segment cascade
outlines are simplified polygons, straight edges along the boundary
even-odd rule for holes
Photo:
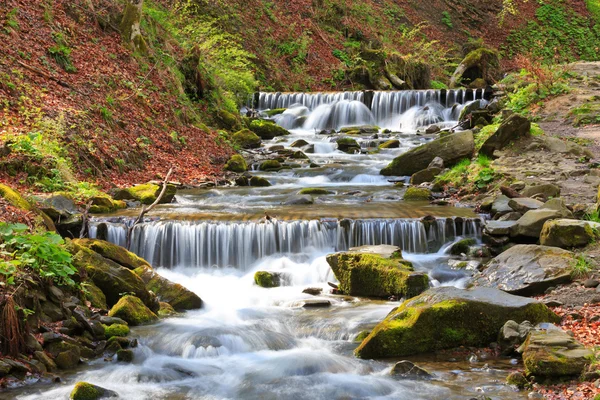
[[[435,252],[445,243],[458,236],[478,237],[480,233],[480,220],[476,218],[438,218],[432,222],[415,219],[375,219],[355,220],[345,219],[286,221],[277,221],[269,223],[249,222],[177,221],[155,221],[137,225],[132,233],[131,250],[148,261],[152,266],[172,268],[180,266],[197,267],[234,267],[244,270],[258,260],[276,254],[300,254],[312,251],[343,251],[356,246],[387,244],[400,246],[407,253],[418,253]],[[126,225],[122,223],[107,223],[109,241],[121,245],[125,244]],[[91,235],[95,237],[99,221],[92,223]]]

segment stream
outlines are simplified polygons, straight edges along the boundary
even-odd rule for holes
[[[266,144],[288,146],[300,138],[315,146],[310,158],[319,168],[304,167],[277,172],[251,172],[269,180],[273,187],[225,187],[178,191],[175,203],[158,207],[147,222],[135,227],[130,249],[150,262],[161,275],[196,292],[204,300],[204,308],[148,326],[132,328],[132,336],[140,338],[133,364],[97,359],[75,373],[63,375],[63,384],[40,382],[15,392],[18,399],[66,399],[75,382],[86,381],[118,392],[123,399],[328,399],[468,399],[482,395],[497,399],[524,399],[528,396],[503,384],[515,361],[447,353],[407,358],[435,375],[431,380],[401,380],[388,375],[396,360],[360,360],[353,356],[358,333],[371,329],[400,303],[330,295],[329,282],[336,282],[325,255],[362,245],[389,244],[401,246],[405,258],[414,263],[416,270],[428,272],[433,286],[448,285],[466,287],[470,273],[449,268],[449,245],[464,237],[481,238],[481,217],[468,208],[435,206],[420,202],[403,203],[403,191],[378,172],[400,154],[435,137],[417,132],[435,123],[442,127],[454,126],[464,103],[483,96],[482,91],[447,91],[358,92],[303,94],[297,93],[257,95],[257,109],[288,108],[274,119],[293,134]],[[363,149],[388,138],[400,139],[400,148],[382,150],[378,153],[348,154],[338,151],[330,135],[320,135],[320,130],[367,124],[381,127],[380,134],[355,136]],[[96,219],[91,230],[94,236],[100,223],[107,224],[109,241],[124,245],[126,228],[138,210],[127,210],[111,216]],[[263,290],[252,282],[255,271],[284,272],[289,278],[289,286]],[[283,201],[307,186],[332,190],[330,195],[316,196],[314,205],[283,206]],[[306,300],[327,299],[333,304],[328,308],[303,308]],[[315,297],[301,292],[308,287],[323,288],[323,294]],[[264,221],[265,211],[273,220]]]

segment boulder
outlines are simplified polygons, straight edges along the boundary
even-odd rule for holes
[[[482,47],[469,52],[458,66],[450,79],[450,87],[453,88],[462,85],[466,85],[481,78],[487,84],[492,85],[498,81],[502,75],[498,53],[497,51],[489,48]]]
[[[155,322],[158,318],[156,314],[149,309],[139,298],[129,295],[125,295],[110,309],[108,316],[120,318],[126,321],[129,325],[134,326]]]
[[[540,244],[547,246],[553,246],[563,248],[584,247],[600,237],[600,223],[569,219],[558,219],[545,222],[540,237]]]
[[[382,149],[386,149],[399,148],[400,146],[400,141],[396,139],[391,139],[393,140],[389,140],[379,145],[379,148]]]
[[[442,172],[442,168],[433,167],[429,167],[416,173],[411,176],[410,184],[414,185],[418,185],[422,183],[429,182],[433,182],[436,176]]]
[[[160,318],[165,318],[177,315],[178,314],[176,310],[168,303],[162,302],[160,302],[160,308],[157,314]]]
[[[235,154],[231,156],[231,157],[226,164],[225,163],[224,169],[228,171],[240,173],[244,172],[248,170],[248,166],[245,160],[242,156],[238,154]]]
[[[289,277],[282,273],[276,272],[261,271],[257,271],[254,276],[254,280],[255,284],[261,287],[266,288],[270,288],[282,286],[286,286],[289,282]]]
[[[143,281],[132,271],[114,262],[87,248],[74,244],[77,250],[72,259],[73,265],[79,269],[87,272],[88,277],[97,287],[101,289],[106,298],[107,305],[111,306],[117,303],[121,297],[121,293],[132,293],[143,301],[143,303],[151,309],[157,311],[159,307],[156,297],[152,295],[147,289]]]
[[[385,176],[409,176],[428,167],[431,162],[437,157],[441,158],[445,163],[448,168],[464,158],[471,158],[475,148],[473,133],[472,131],[464,131],[446,135],[431,142],[410,150],[396,158],[386,167],[379,172]]]
[[[549,199],[555,197],[559,197],[561,192],[560,188],[554,184],[544,183],[545,184],[540,184],[532,186],[529,186],[524,189],[521,194],[526,197],[537,197],[541,196],[545,199]]]
[[[265,161],[264,161],[260,164],[259,169],[261,171],[279,171],[282,167],[281,163],[277,160],[267,160]]]
[[[249,180],[249,186],[258,187],[267,187],[271,186],[271,184],[267,179],[260,177],[256,176],[252,176]]]
[[[484,231],[488,234],[494,236],[504,236],[509,235],[511,230],[516,226],[516,221],[487,221],[484,227]]]
[[[78,382],[70,394],[69,400],[98,400],[108,398],[114,398],[119,397],[117,393],[113,391],[85,382]]]
[[[494,151],[502,149],[512,141],[524,137],[528,136],[531,128],[531,122],[526,118],[518,114],[513,114],[507,118],[489,138],[485,141],[480,150],[480,153],[492,157],[494,152]]]
[[[248,129],[244,129],[233,134],[232,139],[234,143],[241,147],[245,149],[253,149],[261,147],[261,138],[253,132]]]
[[[507,250],[489,262],[482,272],[473,277],[473,285],[496,288],[512,294],[530,296],[544,293],[547,288],[571,281],[571,274],[574,257],[573,253],[560,248],[534,245],[516,245]]]
[[[99,288],[92,282],[85,282],[81,285],[85,290],[86,299],[89,301],[92,307],[101,309],[105,310],[109,308],[108,307],[106,301],[106,297],[100,288]]]
[[[430,125],[430,126],[426,128],[425,133],[428,134],[434,134],[440,132],[441,128],[437,125]]]
[[[428,201],[432,198],[431,190],[426,188],[418,187],[409,187],[406,191],[404,195],[403,200],[408,201]]]
[[[326,189],[320,188],[303,188],[305,189],[301,189],[298,193],[300,195],[330,195],[335,193],[331,191]]]
[[[138,201],[146,205],[154,203],[158,197],[162,189],[162,184],[160,185],[152,183],[146,183],[127,188],[119,189],[115,191],[113,196],[115,200],[129,200]],[[167,184],[167,188],[165,194],[159,204],[168,204],[172,202],[175,196],[177,190],[175,185]]]
[[[590,363],[594,354],[592,350],[586,348],[569,334],[556,326],[549,324],[542,324],[532,331],[521,349],[526,373],[540,379],[548,378],[553,379],[565,377],[573,377],[581,375]]]
[[[146,288],[156,294],[160,302],[165,302],[171,305],[176,311],[180,311],[198,309],[202,307],[202,301],[200,297],[193,292],[187,289],[180,284],[174,283],[158,274],[153,269],[148,266],[141,266],[134,271],[142,280],[146,284]]]
[[[255,120],[250,123],[249,129],[252,131],[263,140],[271,140],[278,136],[283,136],[288,135],[291,133],[283,128],[277,125],[271,121],[263,120]]]
[[[509,206],[510,198],[504,195],[499,195],[501,196],[496,197],[491,206],[491,212],[493,216],[506,214],[513,211],[513,209]]]
[[[93,239],[77,239],[72,241],[77,245],[87,248],[99,254],[103,257],[113,261],[126,268],[134,271],[136,268],[145,267],[151,268],[150,264],[142,258],[122,247],[118,245],[105,241]]]
[[[38,215],[34,219],[35,226],[43,229],[47,229],[51,231],[56,231],[56,228],[52,219],[42,211],[32,205],[17,192],[8,186],[0,183],[0,197],[6,200],[11,205],[22,210],[31,211]]]
[[[105,327],[105,336],[108,340],[109,339],[113,337],[124,337],[128,335],[130,331],[128,325],[118,324],[113,324]]]
[[[343,252],[327,255],[327,261],[339,282],[339,292],[349,295],[382,298],[387,298],[392,296],[401,297],[410,297],[418,295],[429,287],[429,281],[426,274],[415,272],[411,263],[403,259],[400,248],[394,246],[383,245],[379,246],[365,246],[351,249],[347,252]]]
[[[468,117],[473,115],[476,111],[482,109],[482,104],[481,100],[474,100],[474,101],[467,103],[462,109],[459,116],[459,122],[461,122],[466,121]]]
[[[329,300],[321,299],[312,299],[308,300],[304,300],[302,303],[302,307],[305,308],[327,308],[331,306],[331,302]]]
[[[411,379],[429,379],[434,378],[429,372],[422,368],[409,361],[405,360],[399,362],[395,364],[390,373],[392,376],[397,377]]]
[[[560,319],[547,307],[536,300],[512,295],[496,289],[488,288],[476,288],[464,290],[453,287],[441,287],[430,289],[417,297],[408,300],[394,310],[381,322],[373,330],[355,351],[356,356],[364,359],[399,357],[464,346],[483,347],[496,340],[500,328],[509,320],[520,322],[527,320],[534,323],[545,322],[555,322]]]
[[[360,146],[356,140],[351,138],[340,138],[336,140],[337,145],[337,149],[346,153],[352,154],[360,152]]]
[[[310,205],[314,203],[312,196],[308,195],[296,195],[288,198],[283,204],[286,205]]]
[[[547,221],[558,218],[561,216],[559,211],[548,209],[539,209],[537,210],[532,210],[525,213],[516,223],[514,227],[511,231],[511,237],[521,236],[538,238],[540,235],[544,225]]]
[[[540,201],[530,198],[520,197],[522,198],[514,198],[509,201],[508,205],[515,211],[521,213],[525,213],[528,211],[538,209],[543,207],[544,203]]]
[[[528,321],[524,321],[520,324],[515,321],[509,320],[501,329],[498,338],[498,343],[503,350],[504,354],[509,355],[525,341],[529,334],[529,332],[535,327]]]
[[[49,197],[42,200],[39,205],[40,210],[47,214],[51,218],[55,221],[65,218],[67,218],[71,215],[80,212],[77,208],[73,199],[64,195],[54,195]]]
[[[117,361],[121,362],[125,362],[129,363],[133,361],[134,355],[133,351],[129,349],[120,349],[119,351],[118,349],[116,353],[117,357]]]
[[[573,213],[567,206],[563,198],[552,198],[545,203],[541,208],[546,209],[554,210],[560,212],[561,218],[573,218]]]
[[[460,240],[452,245],[450,249],[450,254],[459,256],[459,255],[463,254],[468,255],[469,253],[470,247],[476,245],[476,240],[472,238],[468,238]]]

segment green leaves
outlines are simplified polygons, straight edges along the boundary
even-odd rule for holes
[[[27,233],[28,227],[22,224],[12,224],[0,223],[0,255],[4,260],[0,262],[0,274],[5,276],[5,284],[14,285],[15,277],[28,271],[36,273],[43,278],[48,278],[59,284],[76,286],[76,282],[70,277],[78,272],[72,264],[71,254],[64,247],[64,241],[61,236],[54,233],[46,232],[42,234],[33,234]]]

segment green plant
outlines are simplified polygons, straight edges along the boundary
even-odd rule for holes
[[[9,33],[13,30],[18,30],[19,28],[19,24],[17,19],[17,15],[19,11],[19,9],[15,7],[15,8],[11,9],[6,15],[6,22],[4,26],[5,33]]]
[[[469,168],[471,165],[471,160],[467,159],[463,159],[448,171],[441,175],[436,178],[436,182],[447,184],[451,184],[457,186],[461,184],[466,180]]]
[[[491,168],[485,168],[480,171],[479,172],[474,182],[476,187],[479,189],[484,189],[486,188],[495,180],[496,176],[496,172]]]
[[[587,277],[594,269],[594,267],[588,259],[584,255],[580,255],[574,260],[572,268],[571,275],[573,279],[579,279]]]
[[[590,221],[600,223],[600,211],[598,210],[593,211],[593,212],[585,214],[584,219]]]
[[[489,157],[485,156],[487,155],[479,154],[477,158],[477,164],[483,168],[489,168],[492,160]]]
[[[112,126],[113,122],[113,116],[112,111],[107,108],[103,106],[102,106],[98,108],[98,110],[101,116],[107,124]]]
[[[47,278],[60,285],[78,286],[72,277],[78,272],[71,262],[71,255],[64,247],[64,241],[59,234],[48,232],[38,234],[28,233],[28,227],[23,224],[14,224],[0,223],[0,255],[2,259],[0,263],[0,273],[4,276],[6,284],[14,284],[19,275],[29,272],[34,272],[42,278]]]
[[[453,28],[453,25],[451,16],[448,11],[443,11],[442,13],[442,17],[441,22],[447,26],[449,28]]]
[[[71,52],[71,49],[65,46],[66,45],[56,44],[48,49],[48,53],[57,63],[64,70],[69,73],[73,73],[77,72],[77,68],[73,64],[70,56]]]

